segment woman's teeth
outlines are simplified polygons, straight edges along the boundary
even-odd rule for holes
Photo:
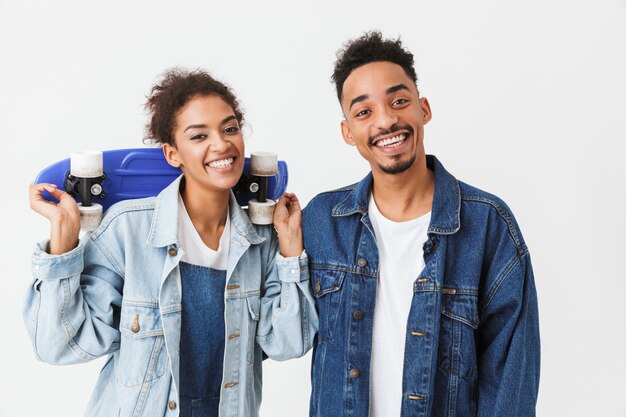
[[[398,145],[406,139],[407,135],[405,134],[401,134],[396,136],[378,141],[375,145],[379,147],[396,146]]]
[[[235,158],[229,158],[221,160],[213,161],[208,164],[209,167],[214,168],[225,168],[229,166],[233,163],[234,159]]]

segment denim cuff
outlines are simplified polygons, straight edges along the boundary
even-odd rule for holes
[[[296,256],[284,258],[279,251],[276,255],[276,265],[278,272],[279,279],[283,282],[301,282],[309,279],[308,262],[308,257],[304,249],[302,253],[299,257]]]
[[[83,256],[86,239],[79,239],[79,243],[77,247],[71,251],[60,255],[52,255],[47,252],[49,245],[49,240],[45,240],[38,243],[35,248],[32,255],[32,272],[34,278],[43,281],[52,281],[67,278],[80,274],[83,270]]]

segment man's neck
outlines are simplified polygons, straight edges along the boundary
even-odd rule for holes
[[[384,217],[397,222],[415,219],[431,211],[434,192],[434,173],[427,168],[425,155],[414,162],[413,166],[401,173],[395,174],[389,174],[373,169],[373,182],[372,193],[378,209]]]

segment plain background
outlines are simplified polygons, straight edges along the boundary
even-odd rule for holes
[[[329,80],[336,51],[346,40],[376,27],[389,37],[399,36],[415,56],[421,93],[429,98],[434,118],[426,128],[426,151],[437,155],[449,171],[460,179],[501,196],[514,211],[532,254],[539,297],[542,341],[542,369],[538,416],[626,416],[624,401],[626,364],[625,200],[626,80],[626,2],[622,0],[570,1],[369,1],[299,2],[295,1],[207,2],[128,1],[99,3],[55,1],[43,2],[0,0],[0,115],[2,199],[0,222],[0,318],[2,325],[0,365],[1,416],[81,416],[103,360],[79,366],[56,367],[36,362],[21,319],[21,300],[30,279],[30,255],[34,242],[47,236],[48,224],[28,209],[27,186],[39,170],[77,150],[142,147],[145,96],[164,69],[173,66],[205,68],[234,87],[247,113],[247,150],[273,150],[290,163],[290,187],[307,203],[316,193],[360,180],[369,169],[354,149],[342,143],[339,125],[342,116]],[[284,363],[265,361],[263,416],[307,416],[310,354],[302,359]]]

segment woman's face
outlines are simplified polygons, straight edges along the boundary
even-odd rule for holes
[[[166,158],[170,164],[181,168],[185,176],[187,187],[215,191],[221,191],[228,190],[236,185],[243,171],[245,155],[243,138],[240,127],[232,107],[218,95],[196,96],[190,100],[177,112],[174,133],[175,146],[165,144],[163,148]]]

